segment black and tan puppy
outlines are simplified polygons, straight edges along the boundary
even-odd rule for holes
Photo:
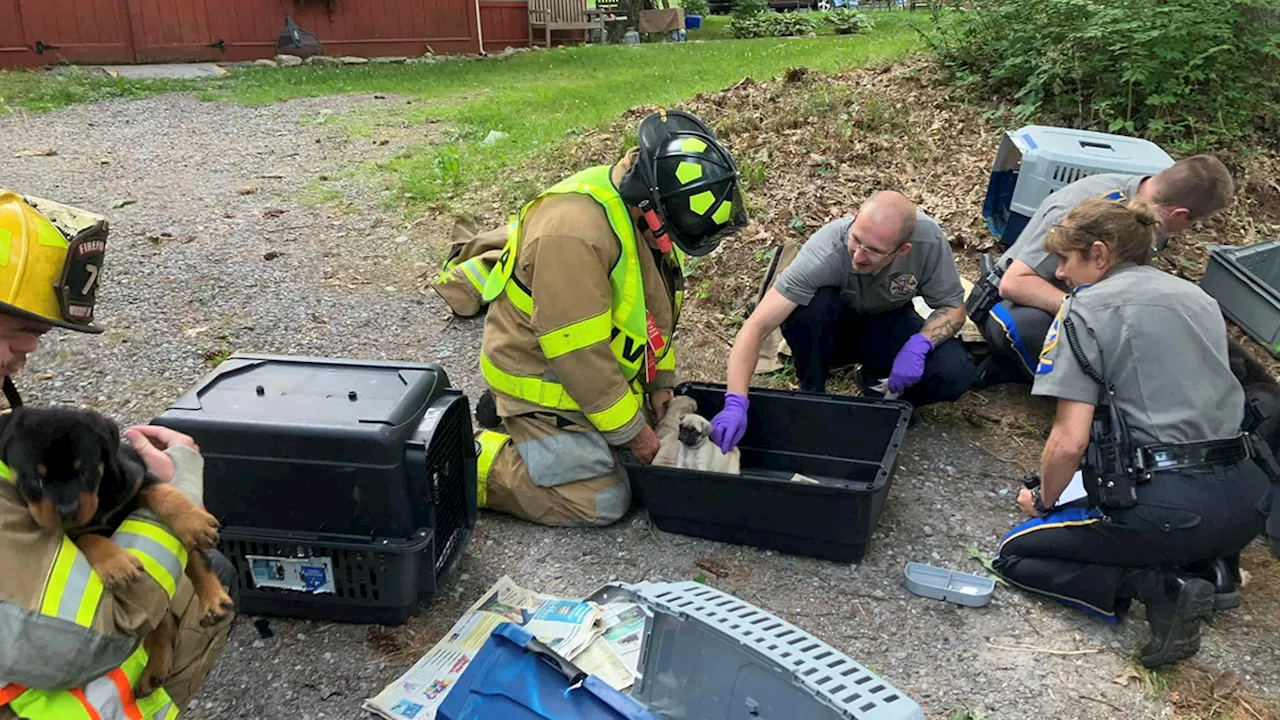
[[[0,417],[0,458],[11,468],[18,489],[36,522],[47,529],[62,530],[73,540],[108,588],[118,587],[143,577],[143,562],[114,543],[109,537],[130,514],[143,507],[151,510],[190,551],[186,571],[200,603],[201,625],[215,625],[234,609],[232,599],[215,574],[204,551],[216,545],[219,523],[174,486],[151,475],[137,450],[121,440],[117,424],[96,412],[57,408],[20,408]],[[165,621],[147,636],[148,665],[138,688],[141,696],[164,684],[169,674],[177,628],[171,613],[165,613]]]

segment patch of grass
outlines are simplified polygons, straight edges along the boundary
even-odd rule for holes
[[[59,109],[73,104],[121,98],[139,98],[161,93],[195,89],[202,84],[197,80],[131,80],[87,73],[72,67],[56,72],[42,71],[0,71],[0,115],[6,115],[18,110],[41,112]],[[223,82],[219,79],[202,81],[209,84]]]
[[[798,387],[798,378],[794,365],[789,361],[774,372],[755,375],[751,382],[752,386],[758,386],[766,388],[787,390]]]
[[[302,189],[300,201],[304,204],[312,206],[326,204],[337,200],[342,197],[342,193],[336,189],[325,184],[319,180],[312,180]]]
[[[726,15],[707,15],[702,17],[702,28],[687,31],[687,37],[689,41],[725,40],[732,38],[727,28],[731,18]]]
[[[873,33],[806,40],[768,38],[755,40],[577,47],[528,53],[500,61],[454,61],[420,65],[306,66],[267,72],[234,71],[222,79],[157,83],[105,79],[76,73],[66,78],[46,73],[0,72],[0,103],[32,110],[46,110],[105,97],[136,96],[187,88],[208,96],[251,104],[272,103],[292,98],[357,93],[397,95],[413,102],[398,113],[408,128],[446,121],[453,130],[447,142],[416,145],[380,169],[393,177],[394,201],[414,209],[457,194],[478,183],[491,182],[583,129],[604,127],[624,111],[639,104],[672,105],[699,93],[722,89],[748,76],[764,80],[797,65],[830,72],[903,57],[918,40],[903,18],[882,21]],[[386,115],[386,106],[352,112],[355,128],[363,115]],[[509,134],[497,143],[482,142],[491,129]],[[724,19],[712,17],[708,32]]]
[[[948,716],[948,720],[988,720],[989,716],[983,712],[966,709],[952,711]]]
[[[768,160],[758,157],[748,157],[741,160],[738,164],[738,168],[741,173],[745,185],[748,190],[752,187],[763,185],[766,179],[768,168]]]
[[[1136,654],[1129,658],[1127,671],[1127,676],[1137,681],[1140,689],[1147,698],[1154,701],[1163,698],[1169,690],[1172,681],[1176,675],[1176,669],[1147,669],[1141,662],[1140,657]]]
[[[226,361],[230,357],[233,352],[229,347],[218,347],[205,350],[202,357],[205,364],[210,367],[216,367]]]

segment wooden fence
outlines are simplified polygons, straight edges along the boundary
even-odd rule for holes
[[[237,61],[273,57],[276,37],[284,30],[286,12],[302,27],[317,34],[328,53],[371,56],[421,55],[430,47],[435,53],[473,53],[479,50],[476,0],[183,0],[0,0],[0,67],[48,65],[62,61],[86,63],[124,63],[192,60]],[[528,45],[527,5],[522,0],[478,0],[486,50]]]

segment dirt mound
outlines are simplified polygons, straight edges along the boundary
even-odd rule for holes
[[[767,82],[748,78],[723,91],[701,94],[681,106],[705,119],[731,149],[746,179],[751,225],[710,256],[694,260],[681,335],[694,340],[692,352],[683,356],[690,377],[717,378],[723,375],[723,345],[729,342],[758,295],[760,280],[773,249],[788,239],[802,240],[827,221],[852,213],[870,193],[889,188],[903,191],[940,223],[950,238],[963,274],[973,279],[979,254],[997,249],[980,216],[990,170],[1002,131],[1017,127],[1004,106],[976,99],[943,84],[937,66],[923,60],[831,75],[798,68]],[[1226,212],[1173,240],[1158,266],[1194,282],[1203,274],[1211,244],[1244,245],[1280,235],[1280,155],[1263,151],[1219,153],[1237,181],[1237,202]],[[566,142],[560,151],[534,169],[540,180],[549,182],[582,166],[613,161],[621,149],[634,140],[637,122],[657,107],[636,106],[606,127]],[[1280,363],[1251,341],[1247,344],[1275,373]],[[698,352],[699,343],[713,351]]]

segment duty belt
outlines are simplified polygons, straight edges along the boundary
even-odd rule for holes
[[[1151,445],[1140,448],[1137,453],[1142,469],[1147,472],[1163,471],[1204,467],[1231,465],[1253,456],[1247,435],[1242,433],[1234,438],[1193,443],[1177,444]]]

